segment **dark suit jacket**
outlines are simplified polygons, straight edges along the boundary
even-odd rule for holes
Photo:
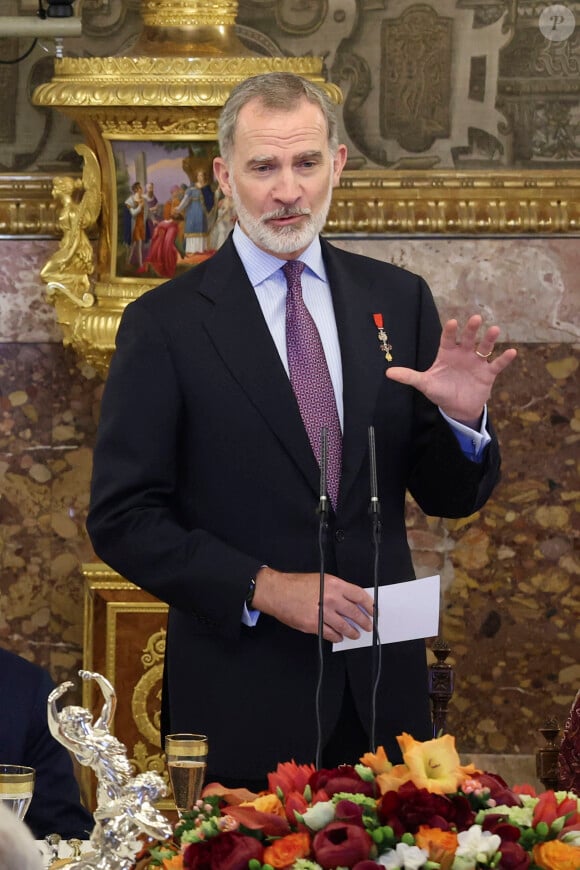
[[[36,776],[34,793],[25,821],[37,839],[42,839],[50,833],[58,833],[65,838],[77,837],[87,839],[94,825],[92,817],[82,805],[71,759],[67,750],[51,736],[47,722],[47,699],[54,686],[49,674],[42,668],[8,651],[0,649],[0,692],[3,708],[0,718],[0,762],[8,764],[20,764],[35,768]]]
[[[95,460],[88,528],[97,554],[117,571],[170,604],[166,661],[165,722],[172,729],[208,733],[212,774],[256,778],[283,760],[313,761],[316,741],[314,697],[317,673],[317,638],[291,629],[263,614],[254,630],[240,624],[249,579],[265,564],[283,571],[319,571],[317,515],[319,472],[287,377],[252,289],[230,238],[213,258],[178,278],[145,294],[125,310],[104,396]],[[330,516],[326,570],[363,586],[372,585],[373,565],[369,515],[368,425],[374,424],[383,526],[380,566],[380,583],[394,583],[415,577],[405,531],[405,492],[409,490],[427,514],[453,517],[471,514],[485,502],[498,476],[499,458],[496,440],[488,447],[482,465],[468,461],[438,410],[412,389],[388,380],[372,314],[381,312],[393,351],[393,364],[427,369],[436,355],[441,327],[431,294],[423,279],[391,265],[346,253],[322,242],[342,354],[344,386],[343,468],[337,513]],[[405,729],[420,740],[430,736],[424,642],[384,645],[376,738],[394,753],[394,737]],[[327,644],[322,698],[324,734],[329,734],[338,717],[347,670],[362,722],[370,725],[370,650],[332,654]]]

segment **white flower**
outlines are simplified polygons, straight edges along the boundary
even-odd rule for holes
[[[501,838],[487,831],[483,831],[480,825],[473,825],[469,830],[460,832],[458,836],[458,843],[453,864],[451,870],[473,870],[478,864],[487,865],[489,860],[497,851],[501,844]]]
[[[321,802],[322,801],[308,808],[302,816],[304,822],[311,830],[316,831],[321,830],[335,818],[335,807],[332,801]]]
[[[520,794],[519,798],[524,807],[529,807],[533,810],[539,801],[540,798],[526,794]]]
[[[389,870],[420,870],[425,864],[428,857],[428,852],[416,846],[410,846],[404,843],[398,843],[395,850],[390,850],[379,857],[376,861]]]
[[[570,845],[580,847],[580,831],[569,831],[561,837],[562,841]]]

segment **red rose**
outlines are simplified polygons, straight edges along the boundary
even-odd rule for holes
[[[502,839],[502,844],[506,842],[518,842],[521,832],[517,826],[511,824],[505,820],[505,816],[490,813],[485,816],[482,825],[482,830],[498,835]]]
[[[324,769],[317,771],[311,776],[309,781],[313,794],[319,791],[323,790],[329,799],[336,793],[342,792],[358,794],[362,794],[370,797],[374,796],[374,782],[363,781],[354,768],[350,765],[342,765],[332,770]]]
[[[456,795],[449,797],[432,793],[424,789],[417,789],[410,781],[402,785],[397,792],[387,792],[382,798],[378,806],[380,819],[382,824],[391,826],[398,837],[406,831],[415,834],[421,825],[447,830],[454,828],[459,831],[468,829],[473,823],[475,815],[465,797]]]
[[[383,870],[384,865],[379,864],[374,861],[370,860],[364,860],[357,863],[353,868],[353,870]]]
[[[332,822],[316,834],[313,840],[312,849],[316,861],[326,870],[330,870],[339,866],[354,866],[358,862],[368,858],[373,841],[368,833],[362,827],[338,822]]]
[[[485,788],[489,789],[490,793],[489,797],[496,801],[496,805],[515,806],[521,806],[522,802],[515,792],[512,791],[504,780],[499,775],[485,772],[484,773],[475,775],[476,780]]]
[[[192,844],[186,848],[183,861],[185,870],[247,870],[248,862],[252,859],[257,859],[261,861],[263,854],[263,846],[257,839],[236,833],[227,832],[201,843]]]
[[[351,824],[357,825],[360,827],[364,827],[363,818],[363,808],[359,805],[347,799],[342,799],[336,804],[335,813],[336,820]]]
[[[499,866],[502,870],[527,870],[530,866],[531,860],[527,852],[518,843],[512,842],[502,842],[499,850],[501,853],[501,858]]]

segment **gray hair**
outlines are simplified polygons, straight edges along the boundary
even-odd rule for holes
[[[239,113],[246,104],[253,100],[259,101],[262,107],[268,110],[289,111],[294,110],[303,98],[319,107],[325,119],[328,131],[328,142],[331,153],[335,154],[338,148],[338,138],[336,114],[334,105],[324,91],[308,80],[293,73],[283,72],[273,72],[250,77],[234,87],[224,106],[220,117],[218,136],[221,156],[227,161],[231,158]]]

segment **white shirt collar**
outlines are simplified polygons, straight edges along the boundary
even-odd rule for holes
[[[271,276],[283,266],[286,260],[265,252],[254,243],[245,233],[240,226],[239,222],[236,222],[233,232],[233,242],[243,264],[251,284],[255,287]],[[299,259],[318,277],[325,282],[327,282],[326,272],[324,264],[319,236],[317,235],[305,251],[301,254]]]

